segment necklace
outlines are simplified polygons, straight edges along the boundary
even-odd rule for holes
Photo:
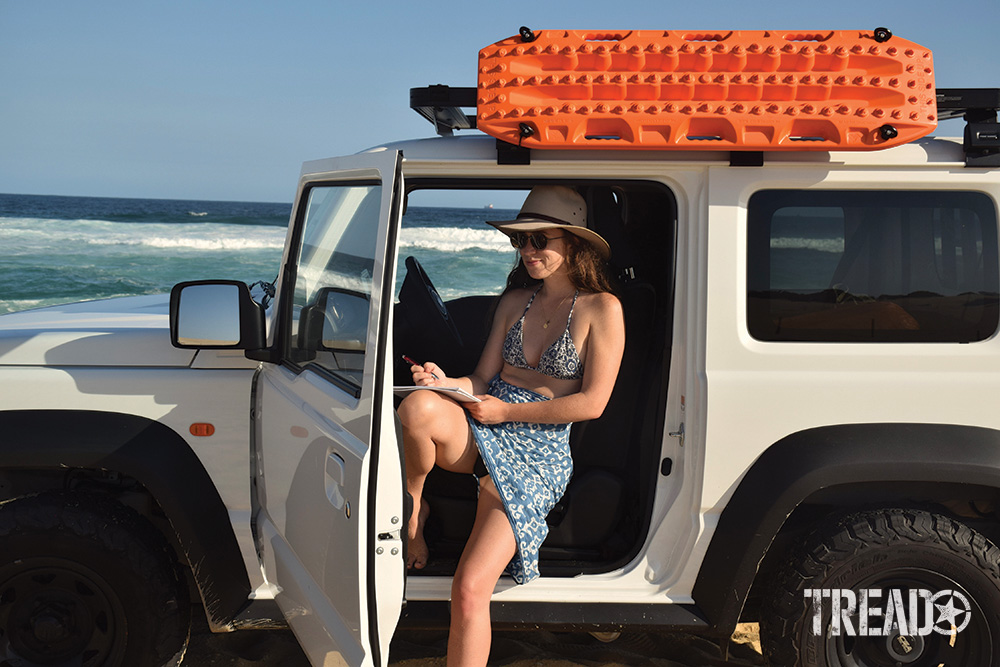
[[[568,298],[569,295],[565,295],[560,301],[552,312],[552,315],[547,317],[544,322],[542,326],[543,329],[547,329],[550,323],[553,316],[558,313],[562,305]],[[545,315],[545,309],[543,309],[543,315]]]

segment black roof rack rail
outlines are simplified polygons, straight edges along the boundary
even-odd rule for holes
[[[431,122],[435,127],[436,133],[441,136],[451,136],[456,129],[476,129],[476,114],[466,114],[461,108],[475,108],[477,104],[477,89],[473,87],[453,87],[439,84],[425,87],[410,88],[410,108]]]
[[[1000,167],[1000,123],[998,123],[998,110],[1000,110],[1000,88],[944,89],[938,88],[937,93],[938,120],[946,120],[956,118],[964,118],[966,122],[963,145],[966,156],[966,167]]]

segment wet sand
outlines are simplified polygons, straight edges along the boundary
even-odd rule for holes
[[[585,633],[553,633],[539,630],[527,632],[498,632],[494,634],[490,664],[511,667],[584,667],[648,665],[656,667],[711,667],[726,666],[741,667],[762,665],[754,626],[740,626],[731,646],[729,660],[723,661],[719,656],[717,645],[705,639],[682,633],[666,634],[639,633],[625,634],[611,642],[604,643]],[[203,667],[311,667],[290,630],[251,630],[215,635],[209,632],[202,618],[197,616],[183,666]],[[397,667],[445,667],[446,632],[400,631],[394,638],[390,654],[390,665]]]

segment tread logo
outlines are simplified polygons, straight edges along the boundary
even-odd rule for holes
[[[857,592],[849,589],[805,589],[803,593],[806,600],[812,603],[812,631],[815,636],[824,634],[823,624],[824,608],[830,608],[829,634],[833,636],[844,634],[851,636],[927,636],[933,633],[951,636],[965,629],[971,620],[972,612],[970,601],[963,593],[955,590],[930,591],[923,589],[863,589]]]

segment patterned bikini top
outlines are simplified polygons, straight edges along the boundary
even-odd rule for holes
[[[536,367],[530,366],[525,358],[523,344],[523,324],[525,316],[540,288],[531,297],[520,319],[507,331],[502,350],[502,359],[511,366],[535,371],[547,376],[558,379],[574,380],[583,378],[583,364],[570,334],[570,325],[579,290],[575,293],[565,328],[561,336],[550,345],[542,354]]]

